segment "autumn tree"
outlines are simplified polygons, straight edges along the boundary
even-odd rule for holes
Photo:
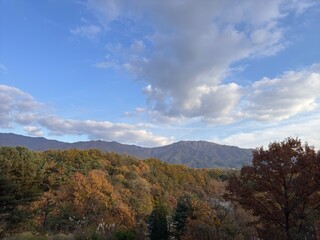
[[[216,215],[214,210],[210,206],[207,202],[198,201],[197,199],[192,202],[192,207],[193,211],[191,213],[189,210],[189,215],[188,219],[185,224],[183,236],[180,238],[183,240],[190,240],[194,239],[205,240],[209,240],[216,239],[214,232],[216,225]],[[175,215],[177,217],[177,209]]]
[[[299,139],[289,138],[281,142],[274,142],[270,144],[268,149],[260,148],[253,151],[253,161],[251,166],[247,166],[242,168],[239,176],[231,178],[227,189],[229,198],[238,202],[246,209],[250,210],[257,218],[258,233],[262,239],[285,239],[289,240],[298,239],[314,239],[314,235],[312,225],[312,216],[310,216],[319,206],[320,199],[319,195],[320,185],[320,158],[318,153],[311,147],[307,144],[303,145]]]
[[[225,188],[225,183],[220,181],[222,175],[228,172],[223,170],[191,169],[184,166],[167,164],[155,159],[140,161],[130,156],[111,153],[103,153],[97,150],[50,150],[43,152],[34,152],[22,147],[0,147],[0,237],[24,231],[31,231],[39,234],[56,233],[60,232],[77,234],[81,232],[88,240],[91,233],[97,234],[102,238],[113,237],[117,239],[144,239],[149,226],[147,220],[151,213],[154,218],[153,226],[158,226],[154,229],[153,239],[159,239],[159,232],[163,233],[163,239],[174,236],[178,239],[199,239],[206,229],[208,240],[212,236],[216,209],[211,208],[208,201],[212,196],[221,195]],[[154,200],[160,195],[164,208],[159,206],[154,207]],[[226,223],[225,219],[222,224]]]
[[[100,217],[101,214],[109,209],[113,201],[112,196],[113,188],[106,178],[106,174],[102,171],[98,170],[94,170],[89,172],[88,176],[83,175],[77,172],[74,177],[74,182],[71,186],[69,192],[72,196],[72,202],[75,209],[78,214],[87,217]]]

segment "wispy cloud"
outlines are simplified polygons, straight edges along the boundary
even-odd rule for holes
[[[165,137],[157,136],[143,129],[140,129],[134,125],[127,124],[123,123],[113,123],[106,121],[83,120],[64,119],[56,117],[47,117],[39,120],[40,125],[51,131],[51,134],[56,135],[87,135],[91,139],[101,139],[109,141],[118,141],[124,143],[128,143],[141,145],[146,146],[156,146],[170,144],[172,140]]]
[[[31,95],[17,88],[4,85],[0,85],[0,128],[9,128],[16,124],[21,125],[28,135],[35,136],[44,136],[43,129],[49,130],[50,134],[57,136],[70,135],[82,135],[86,136],[90,139],[100,139],[110,141],[118,141],[122,143],[136,144],[146,146],[158,146],[171,143],[173,139],[155,135],[151,132],[146,130],[145,127],[138,124],[135,125],[123,123],[114,123],[106,121],[85,120],[67,119],[53,115],[45,111],[45,104],[37,102]]]
[[[0,74],[1,72],[4,73],[8,73],[8,69],[7,68],[4,64],[0,63]]]
[[[102,31],[101,27],[100,27],[96,25],[86,25],[82,26],[79,26],[72,29],[70,31],[72,34],[83,37],[90,39],[95,39]]]
[[[110,68],[114,68],[117,66],[111,61],[103,61],[96,63],[94,66],[97,68],[101,68],[105,69]]]
[[[263,126],[260,127],[251,131],[240,131],[223,138],[215,138],[210,140],[229,145],[236,145],[240,147],[253,148],[262,146],[267,147],[270,142],[277,141],[281,141],[289,136],[293,137],[297,137],[305,141],[314,146],[318,149],[320,149],[320,137],[317,130],[320,122],[320,114],[318,109],[318,113],[308,117],[299,117],[290,121],[286,121],[279,125]]]

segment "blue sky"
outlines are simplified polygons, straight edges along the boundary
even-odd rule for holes
[[[320,124],[320,2],[315,0],[250,0],[236,1],[204,0],[198,1],[176,0],[151,1],[145,0],[128,1],[120,0],[0,0],[0,131],[33,136],[39,136],[71,142],[82,140],[100,139],[144,146],[159,146],[182,140],[204,140],[243,147],[256,147],[291,136],[300,138],[319,148],[320,136],[317,130]]]

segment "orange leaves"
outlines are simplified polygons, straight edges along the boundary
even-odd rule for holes
[[[92,214],[97,215],[111,207],[112,202],[112,198],[113,188],[106,178],[106,173],[102,171],[98,170],[91,170],[87,176],[77,172],[74,176],[74,181],[69,188],[70,192],[72,195],[72,201],[74,205],[76,210],[80,213],[84,215]]]

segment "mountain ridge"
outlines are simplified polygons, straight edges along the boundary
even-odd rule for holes
[[[195,168],[211,168],[215,167],[222,168],[238,168],[251,163],[252,155],[252,149],[245,149],[234,146],[222,145],[215,143],[201,140],[199,141],[180,141],[168,145],[157,147],[143,147],[135,145],[129,145],[120,143],[113,141],[109,142],[101,140],[82,141],[71,143],[48,139],[43,137],[32,137],[20,135],[12,133],[0,133],[0,146],[23,146],[35,151],[45,151],[51,149],[59,150],[76,149],[84,150],[87,149],[99,149],[103,151],[115,152],[121,154],[125,154],[133,156],[140,159],[153,158],[157,158],[165,162],[173,164],[183,164]]]

